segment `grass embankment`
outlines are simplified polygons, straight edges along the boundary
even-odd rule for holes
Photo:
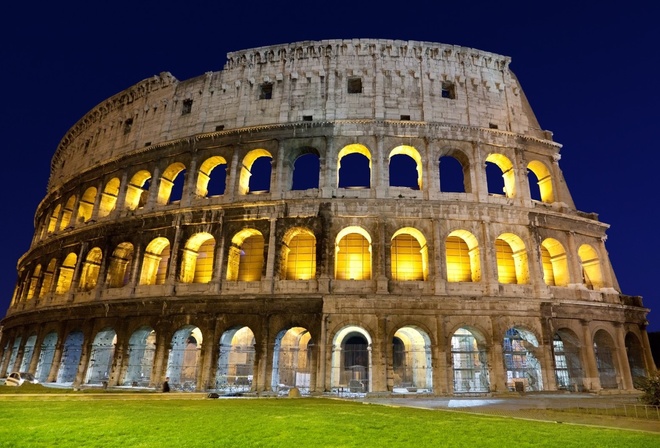
[[[389,447],[496,446],[514,443],[518,446],[581,447],[633,447],[660,446],[660,435],[611,429],[510,419],[501,417],[477,416],[464,413],[389,407],[318,398],[292,399],[236,399],[162,400],[125,400],[119,395],[113,400],[71,401],[0,401],[0,447],[225,447]]]

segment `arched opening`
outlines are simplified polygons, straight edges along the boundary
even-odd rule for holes
[[[88,253],[84,263],[83,262],[82,271],[80,277],[80,291],[88,291],[93,289],[97,286],[98,278],[102,261],[102,252],[100,248],[94,246]]]
[[[544,281],[547,286],[567,286],[569,282],[569,271],[566,253],[562,244],[558,241],[552,238],[546,238],[541,244],[541,255]]]
[[[337,332],[333,339],[333,347],[331,377],[331,387],[336,389],[341,387],[348,388],[351,393],[365,393],[371,391],[370,373],[372,369],[371,348],[372,339],[364,329],[356,326],[348,326]]]
[[[106,279],[106,283],[109,288],[117,288],[122,287],[128,284],[130,279],[131,268],[133,260],[134,249],[132,244],[128,242],[123,242],[117,246],[111,255]]]
[[[163,237],[159,237],[152,240],[147,246],[145,250],[139,282],[140,285],[160,285],[164,284],[166,280],[167,270],[170,258],[170,243],[168,239]]]
[[[453,383],[454,393],[485,393],[490,391],[490,384],[488,368],[488,360],[485,340],[481,334],[465,327],[461,327],[453,335],[451,341],[451,348],[453,375]]]
[[[584,374],[581,365],[581,355],[580,357],[581,343],[577,337],[572,331],[565,329],[560,329],[555,334],[553,340],[553,352],[555,367],[555,376],[557,388],[561,390],[580,392],[584,390],[583,381]]]
[[[511,328],[506,332],[503,342],[504,368],[506,372],[507,386],[510,390],[539,391],[543,390],[543,382],[540,362],[535,354],[539,346],[538,342],[534,334],[526,330],[518,328]]]
[[[234,236],[229,251],[227,274],[227,280],[248,282],[261,280],[264,266],[264,237],[257,229],[243,229]]]
[[[532,161],[527,165],[528,173],[528,178],[530,190],[530,194],[532,199],[541,201],[545,203],[550,203],[554,202],[554,195],[551,175],[546,165],[538,161]]]
[[[295,159],[293,166],[292,190],[300,190],[315,189],[319,188],[320,158],[315,149],[314,152],[309,152],[301,155]]]
[[[515,176],[512,162],[505,156],[501,154],[490,154],[486,160],[486,173],[488,189],[489,194],[498,195],[503,195],[507,197],[512,198],[516,196],[515,181]]]
[[[625,338],[625,344],[628,362],[634,387],[638,389],[642,389],[643,382],[647,377],[648,373],[644,359],[643,352],[643,348],[637,336],[629,331]]]
[[[14,369],[20,346],[22,341],[22,337],[21,336],[17,336],[14,341],[12,348],[9,362],[7,366],[7,370],[9,370],[5,373],[11,373]]]
[[[335,247],[335,278],[339,280],[371,280],[371,238],[367,232],[360,227],[354,226],[350,226],[340,231],[336,238]]]
[[[309,229],[297,227],[288,231],[285,236],[281,248],[284,271],[280,276],[287,280],[307,280],[315,278],[316,274],[316,240],[315,236]]]
[[[41,275],[41,266],[39,263],[35,268],[31,277],[26,297],[27,300],[34,298],[37,292],[37,288]]]
[[[180,201],[182,196],[185,176],[185,165],[179,162],[177,162],[168,166],[163,173],[160,179],[157,202],[161,205],[166,205]]]
[[[51,293],[56,266],[56,259],[51,259],[44,272],[41,286],[38,297],[42,298]]]
[[[32,334],[26,341],[23,350],[23,355],[19,369],[20,372],[28,372],[29,368],[34,352],[37,336]]]
[[[151,327],[141,327],[134,332],[129,339],[128,354],[128,364],[123,383],[128,386],[139,387],[146,387],[150,384],[156,346],[156,333]]]
[[[35,375],[36,379],[41,383],[47,382],[50,371],[52,367],[56,346],[58,338],[56,332],[49,332],[44,338],[41,347]]]
[[[212,279],[215,246],[215,239],[210,233],[202,232],[194,235],[188,239],[182,252],[180,281],[184,283],[209,283]]]
[[[447,273],[447,282],[477,282],[481,280],[480,255],[480,250],[476,237],[470,232],[463,230],[454,230],[448,236],[445,242]]]
[[[254,149],[247,153],[243,160],[239,178],[239,194],[255,194],[266,193],[270,191],[270,182],[272,166],[272,155],[266,149]]]
[[[203,341],[201,330],[195,326],[187,325],[176,331],[172,338],[171,345],[168,358],[167,371],[166,375],[172,388],[185,391],[194,391],[196,388],[197,376],[199,365],[199,360]]]
[[[89,187],[84,193],[81,198],[79,204],[77,216],[77,222],[82,223],[89,221],[92,217],[97,191],[96,187]]]
[[[452,156],[442,156],[439,160],[440,190],[442,192],[451,192],[462,193],[469,192],[465,182],[470,173],[465,166],[456,158]]]
[[[107,182],[103,191],[100,202],[98,215],[100,218],[108,216],[115,208],[119,192],[120,186],[120,182],[119,178],[113,178]]]
[[[618,374],[615,362],[615,345],[611,336],[604,330],[598,330],[594,337],[594,351],[596,359],[600,382],[603,389],[618,389]]]
[[[391,271],[392,279],[398,281],[422,281],[428,279],[428,249],[426,240],[424,236],[418,229],[407,227],[398,230],[392,237],[391,244]]]
[[[58,219],[60,215],[61,209],[61,204],[57,204],[57,205],[50,216],[48,220],[48,224],[47,231],[48,234],[55,232],[57,224]]]
[[[423,177],[422,162],[420,154],[414,147],[403,145],[395,148],[389,153],[389,185],[393,187],[405,187],[417,190],[421,190],[423,185]]]
[[[305,328],[299,327],[293,327],[287,330],[283,330],[276,336],[273,354],[273,366],[271,386],[273,391],[287,391],[293,387],[297,387],[301,393],[305,394],[309,393],[311,374],[311,359],[313,343],[310,334]]]
[[[337,182],[338,188],[370,188],[371,170],[371,155],[369,151],[365,146],[358,144],[351,144],[341,149],[338,155],[337,172]]]
[[[106,329],[98,332],[94,340],[91,351],[87,370],[86,374],[85,383],[90,384],[100,384],[109,380],[112,370],[117,339],[116,332],[112,329]]]
[[[498,282],[502,284],[527,284],[529,280],[528,261],[527,253],[523,241],[516,235],[509,233],[504,233],[498,237],[495,243],[498,274]]]
[[[82,352],[82,346],[84,337],[82,331],[73,331],[66,338],[63,346],[60,364],[57,379],[57,383],[72,383],[75,381]]]
[[[430,339],[426,333],[420,329],[412,326],[405,326],[397,330],[392,341],[392,348],[393,392],[431,392],[433,388],[431,346]]]
[[[141,170],[134,174],[127,186],[125,201],[125,208],[129,210],[135,210],[143,207],[147,203],[148,195],[148,191],[150,187],[151,173],[145,170]]]
[[[591,246],[587,244],[583,244],[578,248],[578,253],[581,263],[583,279],[583,283],[587,288],[596,290],[602,288],[604,285],[602,271],[599,257],[595,249]]]
[[[59,230],[63,230],[69,226],[74,209],[75,204],[76,200],[76,196],[74,195],[69,198],[66,203],[62,212],[62,215],[60,223]]]
[[[63,294],[69,291],[71,287],[72,282],[77,259],[77,255],[74,253],[69,253],[63,262],[59,269],[59,273],[57,282],[56,287],[56,294]]]
[[[220,340],[218,363],[216,377],[216,390],[230,393],[235,392],[248,391],[252,388],[255,359],[255,338],[253,332],[248,326],[243,327],[235,327],[223,333]]]
[[[214,156],[205,160],[200,167],[197,180],[196,193],[198,197],[211,197],[223,195],[226,188],[226,184],[227,162],[222,156]]]

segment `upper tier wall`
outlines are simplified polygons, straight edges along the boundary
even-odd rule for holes
[[[52,161],[49,191],[94,166],[150,145],[198,134],[252,126],[303,121],[328,121],[340,119],[376,119],[436,122],[498,129],[543,139],[551,139],[550,134],[541,130],[516,78],[509,69],[510,58],[469,48],[427,42],[359,39],[355,40],[328,40],[277,45],[229,53],[224,69],[181,82],[167,72],[144,80],[101,103],[77,122],[63,138]],[[361,79],[360,93],[349,93],[349,79]]]

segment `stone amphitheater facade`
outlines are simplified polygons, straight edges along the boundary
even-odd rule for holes
[[[359,39],[291,43],[228,53],[224,69],[181,82],[167,72],[144,80],[97,105],[68,131],[54,154],[46,196],[36,210],[34,239],[18,263],[18,278],[12,302],[2,325],[0,376],[14,370],[34,372],[41,381],[86,386],[159,387],[166,378],[175,390],[280,392],[296,387],[307,393],[385,393],[480,394],[510,391],[633,391],[636,380],[655,370],[646,333],[647,312],[640,297],[621,294],[605,246],[607,223],[576,209],[558,163],[560,147],[538,124],[507,57],[474,49],[429,42]]]

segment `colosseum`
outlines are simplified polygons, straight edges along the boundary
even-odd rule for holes
[[[530,391],[633,393],[637,381],[655,370],[646,330],[648,310],[640,297],[621,293],[605,247],[607,226],[595,214],[577,211],[559,165],[561,145],[541,129],[506,56],[458,46],[416,41],[357,39],[312,41],[270,46],[229,53],[223,70],[180,82],[168,72],[146,79],[104,101],[83,116],[64,136],[53,157],[46,195],[35,212],[35,232],[29,250],[19,259],[16,289],[4,321],[0,352],[0,377],[14,370],[33,372],[40,381],[72,387],[159,388],[166,378],[175,390],[227,393],[281,394],[294,387],[307,394],[398,394],[466,395]]]

